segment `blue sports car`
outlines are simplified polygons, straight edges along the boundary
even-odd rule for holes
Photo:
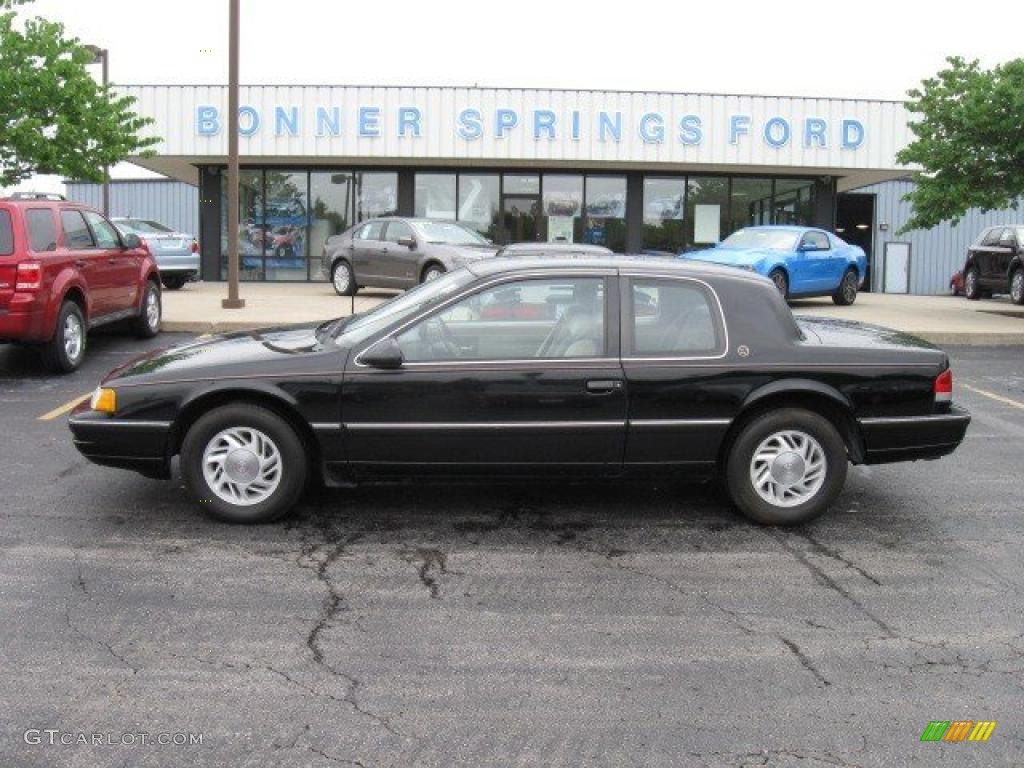
[[[866,273],[867,261],[863,250],[822,229],[796,226],[753,226],[738,230],[713,248],[681,254],[683,258],[734,266],[759,273],[770,278],[786,299],[830,295],[838,306],[853,304]]]

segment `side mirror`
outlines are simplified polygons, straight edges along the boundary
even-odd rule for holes
[[[403,237],[398,239],[398,244],[405,246],[411,250],[414,250],[416,247],[416,240],[412,237]]]
[[[361,361],[368,366],[375,368],[391,370],[400,368],[405,360],[399,345],[393,337],[388,337],[378,342],[365,351],[360,357]]]
[[[125,249],[135,249],[142,246],[142,242],[139,236],[134,233],[127,233],[122,236],[122,242]]]

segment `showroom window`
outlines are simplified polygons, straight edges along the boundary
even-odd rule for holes
[[[360,172],[355,174],[356,180],[356,222],[378,217],[395,215],[397,211],[398,191],[398,174],[394,172]]]
[[[548,242],[579,242],[583,237],[582,217],[583,195],[583,175],[545,174],[543,178],[543,193],[542,210],[544,229],[544,235],[542,239]]]
[[[685,244],[684,219],[686,184],[684,177],[670,178],[645,177],[643,188],[643,215],[642,248],[649,251],[661,251],[675,254],[681,251]]]
[[[497,236],[499,225],[499,176],[495,174],[460,174],[458,178],[458,220],[493,241]]]
[[[456,199],[457,184],[455,174],[435,173],[416,173],[415,177],[414,200],[414,207],[415,217],[453,220],[457,218]]]
[[[729,200],[729,179],[722,177],[704,177],[695,176],[687,178],[687,190],[683,228],[684,236],[683,249],[687,251],[709,247],[719,242],[728,233],[723,231],[728,223],[727,215]]]
[[[239,276],[241,280],[263,280],[263,244],[265,232],[263,198],[263,172],[259,170],[244,169],[239,172],[239,219],[238,242]],[[227,279],[228,244],[227,239],[227,173],[221,173],[221,262],[220,269],[221,279]]]
[[[747,226],[767,225],[772,223],[772,195],[773,183],[772,179],[746,178],[732,178],[729,233]]]
[[[624,176],[587,176],[585,184],[585,216],[583,242],[606,246],[617,253],[625,251],[626,233],[626,180]]]
[[[264,181],[266,193],[264,204],[264,235],[263,242],[264,279],[268,281],[305,281],[308,277],[307,243],[308,239],[308,174],[304,172],[286,172],[266,169]]]
[[[342,233],[352,225],[352,213],[354,202],[354,174],[350,172],[312,172],[310,176],[310,226],[309,237],[310,279],[317,280],[327,279],[320,259],[326,242],[329,237]]]
[[[814,211],[814,182],[809,180],[793,179],[776,179],[775,183],[773,207],[773,223],[788,225],[809,225],[813,223]]]
[[[397,337],[404,359],[410,362],[437,362],[455,360],[526,360],[595,357],[605,355],[605,335],[604,278],[574,277],[570,278],[520,280],[501,284],[481,291],[417,323]]]

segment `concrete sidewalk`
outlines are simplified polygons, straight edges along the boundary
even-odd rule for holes
[[[1024,307],[1015,306],[1006,299],[969,301],[961,297],[939,296],[907,296],[863,293],[852,307],[836,307],[829,298],[797,301],[792,305],[796,314],[827,316],[872,323],[915,334],[936,344],[953,345],[1024,345]],[[226,283],[193,283],[181,290],[164,292],[164,329],[168,331],[211,333],[326,320],[350,314],[353,301],[347,297],[338,297],[328,283],[251,283],[242,285],[241,294],[248,304],[241,310],[222,310],[220,301],[227,293]],[[397,292],[380,289],[363,289],[354,300],[355,312],[362,312],[393,296]]]

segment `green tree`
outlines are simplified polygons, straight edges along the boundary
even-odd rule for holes
[[[19,19],[15,9],[32,0],[0,0],[0,186],[13,185],[37,173],[57,174],[72,178],[99,181],[103,180],[103,169],[133,155],[143,155],[158,139],[140,137],[139,131],[152,121],[140,117],[131,110],[132,98],[119,95],[95,81],[87,68],[95,56],[75,38],[66,36],[63,24],[38,17]]]
[[[949,57],[947,67],[922,83],[922,87],[908,92],[907,109],[917,117],[909,124],[916,138],[896,156],[900,164],[921,166],[915,174],[916,188],[904,198],[913,204],[914,214],[901,231],[933,227],[946,219],[956,223],[971,208],[990,210],[1016,208],[1020,197],[1024,194],[1024,59],[1016,59],[987,70],[980,68],[977,60],[969,62],[957,57]]]

